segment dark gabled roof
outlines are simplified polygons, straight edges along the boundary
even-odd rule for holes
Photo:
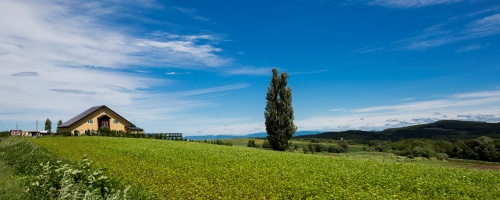
[[[130,122],[123,117],[118,114],[108,107],[104,105],[101,105],[99,106],[92,107],[80,114],[58,126],[60,128],[68,127],[80,120],[91,114],[99,109],[104,107],[108,109],[112,112],[118,116],[122,118],[133,126],[129,126],[131,127],[135,127],[135,125]]]

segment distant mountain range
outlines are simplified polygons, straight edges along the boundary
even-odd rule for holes
[[[492,123],[468,121],[446,120],[442,120],[433,123],[409,126],[408,127],[394,128],[388,129],[381,131],[365,131],[353,130],[337,132],[327,132],[318,134],[297,136],[297,138],[325,138],[338,140],[342,138],[350,140],[398,140],[406,138],[415,138],[436,139],[453,141],[459,139],[472,139],[481,136],[487,136],[493,138],[500,138],[500,123]]]
[[[259,133],[255,133],[244,135],[213,135],[193,136],[186,136],[184,137],[190,139],[195,140],[210,140],[223,139],[242,138],[264,138],[268,135],[267,134],[266,132],[263,132]],[[318,131],[299,131],[294,134],[294,136],[312,135],[321,133]]]

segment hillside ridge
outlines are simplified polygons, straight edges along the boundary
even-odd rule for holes
[[[392,128],[381,131],[373,131],[351,130],[336,132],[326,132],[312,135],[298,136],[294,138],[319,138],[341,140],[339,139],[360,140],[397,140],[409,138],[416,138],[435,139],[452,141],[460,139],[469,139],[476,138],[480,136],[487,136],[493,138],[500,138],[500,122],[492,123],[472,121],[448,120],[442,120],[431,123],[415,125],[398,128]]]

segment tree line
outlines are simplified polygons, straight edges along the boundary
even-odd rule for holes
[[[389,141],[367,141],[368,147],[364,147],[364,151],[373,151],[393,153],[397,155],[406,156],[411,158],[416,157],[424,157],[428,158],[435,157],[439,159],[455,158],[462,159],[478,160],[494,162],[500,162],[500,139],[493,139],[486,136],[482,136],[474,139],[465,139],[457,140],[453,142],[441,140],[419,139],[403,139],[395,142]]]

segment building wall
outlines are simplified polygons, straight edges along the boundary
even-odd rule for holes
[[[71,126],[67,128],[60,128],[59,131],[62,132],[69,132],[74,133],[75,130],[79,131],[81,135],[85,134],[86,129],[87,130],[92,130],[96,131],[99,129],[98,124],[98,118],[104,115],[110,116],[109,125],[110,130],[121,131],[126,131],[125,127],[133,125],[129,123],[122,118],[120,117],[110,110],[103,107],[84,118],[78,121]],[[92,120],[92,123],[88,123],[88,120]],[[117,123],[114,123],[115,120],[117,120]]]

